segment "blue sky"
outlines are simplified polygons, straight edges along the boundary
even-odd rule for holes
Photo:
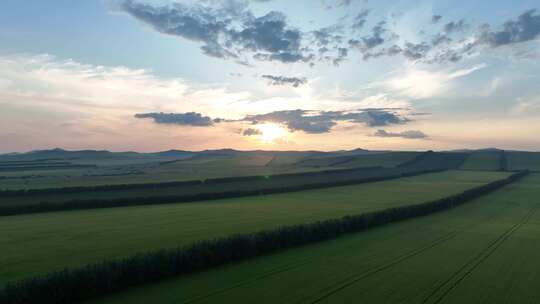
[[[170,149],[204,149],[229,147],[241,149],[310,149],[331,150],[357,148],[382,149],[440,149],[497,147],[509,149],[539,150],[540,112],[540,17],[538,1],[406,1],[320,0],[301,1],[193,0],[168,1],[152,0],[23,1],[7,0],[0,11],[0,138],[0,152],[23,151],[52,147],[150,151]]]

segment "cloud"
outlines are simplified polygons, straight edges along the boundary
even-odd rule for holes
[[[324,7],[329,10],[332,9],[336,8],[345,7],[349,6],[353,1],[354,0],[323,0],[321,1]],[[332,3],[327,3],[330,2]]]
[[[540,36],[540,16],[535,9],[531,9],[524,12],[515,20],[506,21],[502,26],[502,30],[491,30],[491,26],[487,24],[482,25],[478,32],[473,34],[473,38],[468,40],[463,40],[453,47],[446,47],[426,60],[427,63],[434,63],[455,62],[459,61],[465,56],[473,54],[483,48],[495,48],[503,46],[508,46],[529,41],[536,39]],[[448,34],[459,31],[463,31],[467,26],[462,19],[458,22],[453,22],[447,23],[444,27],[445,34],[439,34],[440,39],[433,40],[433,45],[437,45],[437,42],[449,42],[443,38]]]
[[[160,124],[170,124],[188,126],[196,126],[203,127],[212,126],[214,122],[220,122],[222,119],[214,119],[214,120],[207,116],[203,116],[202,114],[194,112],[188,112],[186,113],[145,113],[135,114],[135,118],[151,118],[155,123]]]
[[[498,47],[500,46],[529,41],[537,38],[540,34],[540,16],[534,8],[526,11],[517,18],[517,20],[511,20],[504,23],[501,31],[490,31],[488,26],[485,26],[479,40],[480,43],[487,44],[492,47]]]
[[[434,23],[434,24],[439,22],[442,18],[442,16],[440,15],[433,15],[431,19],[431,22]]]
[[[136,113],[162,112],[166,113],[185,112],[198,112],[217,117],[232,113],[242,116],[239,112],[255,109],[245,105],[251,97],[250,93],[243,91],[232,92],[221,84],[192,82],[179,78],[162,78],[147,70],[116,66],[102,66],[61,59],[50,55],[13,54],[0,56],[0,140],[6,144],[4,149],[15,150],[26,150],[53,146],[60,146],[73,149],[83,149],[89,147],[103,147],[114,150],[154,150],[181,146],[187,149],[208,149],[208,144],[225,145],[230,144],[227,128],[168,128],[164,130],[157,123],[146,124],[132,117]],[[9,132],[13,137],[2,136]]]
[[[396,137],[410,139],[425,139],[429,137],[424,133],[420,131],[416,130],[411,130],[394,133],[385,131],[386,130],[378,129],[373,135],[373,136],[378,137]]]
[[[362,9],[353,19],[353,24],[352,22],[351,29],[354,31],[359,30],[363,28],[367,20],[367,16],[368,16],[371,10],[369,9]]]
[[[154,29],[162,33],[181,37],[196,42],[202,43],[201,49],[206,55],[218,58],[234,59],[245,64],[247,60],[243,55],[250,54],[257,60],[288,62],[307,62],[312,60],[312,55],[306,53],[301,44],[303,37],[302,32],[289,26],[283,13],[272,11],[260,17],[255,17],[247,7],[247,2],[237,1],[211,2],[213,6],[203,1],[190,4],[180,3],[174,3],[168,6],[154,6],[137,2],[133,0],[125,0],[122,4],[122,9],[131,16],[149,25]]]
[[[369,127],[384,126],[394,124],[401,124],[409,121],[408,119],[397,114],[392,111],[383,109],[372,109],[352,111],[311,111],[298,109],[296,110],[276,111],[264,114],[252,115],[247,116],[242,120],[256,124],[263,122],[270,122],[283,124],[287,126],[290,131],[302,131],[313,134],[324,133],[328,132],[340,121],[344,121],[352,123],[363,124]]]
[[[403,72],[398,73],[384,81],[372,84],[371,86],[377,88],[382,88],[393,92],[399,95],[415,99],[432,97],[444,94],[448,91],[451,81],[458,78],[466,76],[485,67],[485,64],[480,64],[468,68],[449,70],[432,71],[411,66]]]
[[[353,39],[349,40],[349,45],[358,49],[363,53],[365,53],[370,50],[384,43],[386,39],[382,36],[388,31],[385,27],[386,23],[385,21],[380,21],[372,28],[372,32],[370,36],[364,36],[359,40]]]
[[[296,88],[307,83],[307,79],[303,77],[302,78],[298,77],[272,76],[274,75],[262,75],[261,77],[266,79],[269,80],[269,85],[277,86],[290,85],[291,85]]]
[[[457,22],[451,21],[453,22],[446,23],[443,28],[445,33],[450,34],[450,33],[463,31],[466,27],[466,24],[464,20],[462,19]]]
[[[251,136],[260,135],[263,133],[260,130],[252,128],[248,128],[242,131],[242,135],[247,136]]]
[[[317,62],[323,62],[339,65],[349,56],[352,49],[359,51],[364,60],[382,57],[390,57],[400,55],[411,61],[418,61],[430,64],[456,62],[474,54],[483,47],[494,47],[533,40],[540,35],[540,17],[535,10],[527,10],[515,20],[511,20],[504,23],[501,30],[492,30],[487,24],[472,32],[465,32],[470,28],[463,19],[446,22],[438,33],[434,33],[430,39],[410,40],[399,39],[398,34],[387,27],[387,20],[378,20],[368,32],[363,32],[371,10],[364,8],[351,18],[342,18],[334,25],[309,31],[303,31],[292,26],[284,13],[277,11],[270,11],[261,16],[257,16],[250,10],[249,1],[236,0],[175,2],[164,6],[139,3],[140,0],[122,0],[122,9],[128,14],[162,33],[179,37],[199,43],[201,51],[208,56],[231,60],[241,64],[251,66],[253,61],[275,61],[283,63],[305,63],[312,66]],[[339,0],[331,2],[322,1],[327,8],[344,7],[351,4],[351,0]],[[442,21],[442,15],[431,15],[430,27]],[[453,35],[462,34],[462,39],[453,40]]]

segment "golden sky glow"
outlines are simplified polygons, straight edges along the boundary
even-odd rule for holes
[[[283,127],[277,124],[273,123],[264,123],[266,124],[261,124],[256,126],[257,130],[261,131],[260,138],[261,142],[267,144],[274,143],[278,140],[285,140],[289,132]]]

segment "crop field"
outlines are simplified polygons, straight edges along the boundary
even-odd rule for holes
[[[367,167],[373,166],[388,167],[394,167],[410,160],[422,153],[416,152],[386,152],[384,153],[377,153],[360,155],[344,156],[327,157],[311,158],[299,161],[294,165],[305,167],[311,167],[315,168],[326,167],[342,167],[346,168]]]
[[[540,171],[540,152],[517,152],[511,151],[513,152],[507,152],[508,166],[509,170],[521,170],[528,169],[532,171]]]
[[[460,167],[460,169],[467,170],[480,170],[493,171],[500,170],[501,156],[501,152],[497,151],[480,151],[478,152],[474,152],[469,155],[465,161]]]
[[[64,268],[155,249],[165,248],[192,243],[198,240],[224,236],[236,233],[251,232],[283,226],[310,222],[422,202],[440,198],[508,176],[510,173],[463,171],[458,170],[427,174],[381,182],[280,194],[191,203],[60,212],[0,217],[0,246],[2,250],[0,257],[0,283]]]
[[[8,158],[0,156],[0,190],[35,189],[69,187],[84,187],[102,185],[157,183],[215,178],[262,175],[270,175],[328,170],[343,168],[382,167],[390,168],[410,160],[422,152],[349,152],[335,153],[311,152],[269,152],[265,151],[243,152],[210,152],[199,154],[173,152],[154,155],[122,153],[110,154],[99,151],[91,152],[61,152],[41,154],[36,155],[49,158],[12,157]]]
[[[540,278],[540,203],[535,198],[540,196],[540,175],[536,174],[454,209],[402,222],[390,224],[363,232],[246,261],[209,270],[204,272],[134,288],[98,300],[94,303],[280,303],[540,303],[540,295],[537,289]]]
[[[327,167],[311,168],[294,165],[295,163],[305,159],[325,157],[334,157],[336,153],[306,152],[238,151],[210,151],[198,153],[179,151],[170,151],[150,154],[128,153],[113,153],[105,151],[74,151],[53,150],[27,154],[8,156],[0,156],[0,190],[9,189],[34,189],[60,187],[89,186],[140,183],[152,183],[238,176],[265,175],[323,170]],[[377,166],[376,162],[369,166]],[[354,155],[353,151],[348,153]]]
[[[236,197],[261,193],[290,191],[358,183],[380,179],[387,179],[430,171],[457,168],[467,155],[462,153],[442,153],[426,152],[393,168],[372,167],[325,170],[324,171],[265,176],[232,177],[221,179],[194,180],[182,183],[133,184],[129,185],[70,188],[37,189],[32,191],[20,191],[15,193],[8,191],[0,192],[0,214],[5,215],[18,214],[28,212],[40,212],[54,210],[62,210],[79,208],[84,209],[132,205],[181,202],[205,199],[211,199],[227,197]]]

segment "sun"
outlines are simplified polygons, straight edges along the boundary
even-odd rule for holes
[[[273,143],[277,140],[280,139],[284,139],[287,135],[287,130],[281,126],[277,124],[271,123],[264,123],[266,124],[261,124],[256,126],[257,129],[260,133],[260,140],[265,143]]]

